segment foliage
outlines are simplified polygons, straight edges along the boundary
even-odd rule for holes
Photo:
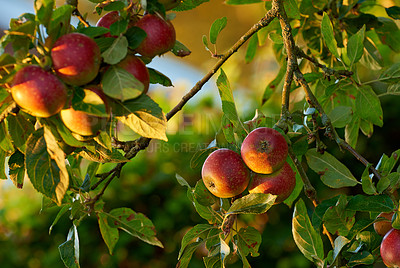
[[[382,238],[375,233],[372,226],[380,212],[399,211],[397,191],[400,187],[400,167],[397,162],[400,151],[392,147],[390,156],[384,153],[376,165],[370,163],[356,148],[363,136],[371,137],[377,129],[385,127],[383,96],[396,97],[400,88],[399,58],[400,48],[400,31],[396,23],[400,8],[396,6],[387,7],[384,14],[374,15],[375,9],[381,7],[377,1],[345,1],[276,0],[264,2],[260,0],[228,0],[229,5],[258,4],[265,12],[265,16],[246,33],[225,54],[217,51],[217,44],[229,22],[226,17],[216,19],[202,40],[205,47],[217,61],[208,74],[194,86],[167,115],[158,103],[143,92],[143,84],[130,73],[115,65],[143,41],[145,34],[136,27],[127,27],[145,12],[156,13],[163,17],[166,13],[164,6],[156,1],[90,1],[96,3],[95,12],[118,11],[122,19],[108,28],[89,26],[74,4],[57,7],[54,0],[35,0],[35,14],[26,13],[10,21],[10,28],[0,40],[0,157],[5,175],[4,163],[8,164],[8,176],[17,188],[23,188],[25,176],[29,179],[34,189],[43,196],[42,210],[57,209],[50,231],[69,214],[70,226],[66,240],[57,247],[65,267],[79,267],[82,262],[80,230],[95,215],[100,235],[112,255],[124,232],[152,246],[163,248],[169,238],[161,239],[157,233],[158,226],[153,219],[122,204],[115,207],[103,197],[113,190],[109,185],[117,176],[126,181],[123,168],[130,161],[140,161],[136,154],[148,147],[151,139],[167,142],[167,123],[202,87],[216,72],[218,76],[216,81],[222,106],[221,125],[210,142],[185,161],[193,170],[187,176],[197,174],[206,157],[217,148],[228,148],[239,152],[242,141],[251,130],[261,126],[273,127],[283,134],[290,147],[288,161],[296,172],[297,186],[285,203],[293,212],[291,224],[292,239],[301,253],[318,267],[372,265],[381,261],[379,249]],[[94,82],[102,86],[112,111],[106,127],[94,137],[83,137],[75,134],[65,127],[58,114],[48,118],[34,117],[13,103],[11,92],[15,73],[24,66],[34,63],[51,72],[50,50],[56,39],[70,32],[80,32],[94,39],[101,50],[102,64],[100,73]],[[231,199],[217,198],[209,192],[202,181],[187,177],[182,168],[182,176],[176,174],[177,181],[197,214],[196,223],[181,238],[177,267],[190,267],[192,257],[202,248],[204,267],[225,267],[240,260],[242,267],[251,267],[252,258],[260,255],[265,228],[257,228],[253,219],[274,211],[276,195],[244,193]],[[267,41],[272,42],[273,52],[281,69],[266,87],[260,101],[262,107],[276,94],[282,94],[281,112],[278,118],[257,112],[253,119],[245,122],[235,102],[232,86],[226,72],[220,67],[248,41],[243,61],[251,63]],[[68,86],[73,108],[92,113],[97,108],[84,102],[80,87]],[[348,152],[365,166],[360,174],[353,174],[352,169],[337,150]],[[172,81],[157,70],[149,68],[151,83],[172,86]],[[117,125],[122,125],[136,133],[137,139],[125,141],[118,140]],[[173,10],[189,12],[205,1],[185,0]],[[191,52],[178,40],[172,52],[177,56],[187,56]],[[366,69],[374,70],[374,79],[368,79],[364,74]],[[69,24],[74,14],[81,20],[77,26]],[[399,229],[398,217],[393,217],[392,226]],[[331,196],[326,189],[337,189],[339,194]],[[165,153],[159,162],[174,158]],[[143,207],[150,211],[153,205],[144,203]],[[103,37],[108,31],[117,38]],[[5,52],[7,47],[12,47],[12,54]],[[146,63],[152,60],[142,57]]]

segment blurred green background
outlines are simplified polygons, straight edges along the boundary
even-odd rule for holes
[[[158,268],[175,267],[182,237],[194,225],[205,222],[195,211],[186,194],[186,189],[177,183],[176,174],[182,176],[193,186],[201,178],[200,168],[190,169],[190,160],[196,151],[207,146],[220,126],[221,108],[214,80],[210,81],[201,94],[193,99],[168,123],[168,142],[152,141],[150,146],[124,167],[121,178],[113,181],[104,196],[106,210],[121,207],[128,207],[147,216],[153,221],[165,249],[153,247],[122,232],[113,255],[109,255],[98,228],[96,216],[92,215],[79,225],[80,253],[81,267],[127,267]],[[32,189],[29,180],[25,180],[24,190],[18,190],[8,181],[1,181],[0,190],[0,268],[14,268],[63,267],[57,247],[65,241],[71,223],[66,213],[49,235],[49,228],[59,209],[54,208],[41,212],[41,196]],[[222,33],[218,42],[218,51],[223,52],[263,15],[263,5],[235,7],[225,5],[220,1],[213,0],[192,11],[179,13],[173,22],[177,31],[177,38],[192,50],[192,55],[183,59],[176,59],[169,55],[156,60],[154,67],[172,78],[175,88],[152,87],[149,94],[167,113],[210,67],[215,61],[202,46],[201,36],[208,33],[209,27],[216,18],[228,16],[228,24]],[[268,41],[266,46],[257,51],[256,59],[250,64],[244,64],[245,49],[240,50],[224,67],[232,86],[242,120],[251,120],[257,107],[266,115],[272,117],[279,115],[280,97],[278,93],[265,105],[260,108],[261,97],[265,87],[280,69],[271,52],[271,45]],[[263,233],[258,257],[248,257],[252,267],[302,268],[313,266],[298,250],[291,236],[291,223],[292,209],[283,204],[275,206],[263,215],[240,217],[240,224],[252,225]],[[398,116],[400,112],[399,97],[388,96],[381,99],[384,110],[384,128],[376,128],[372,137],[367,139],[362,133],[356,149],[373,163],[377,163],[382,153],[390,154],[400,147],[399,137],[400,133]],[[356,177],[360,177],[364,167],[347,153],[341,153],[334,144],[328,142],[331,153],[346,163]],[[316,187],[320,199],[328,198],[340,193],[322,185],[317,175],[308,171],[313,183]],[[196,251],[189,267],[204,267],[201,259],[207,252],[203,249]],[[93,6],[84,1],[80,0],[81,12],[92,13]],[[372,70],[364,69],[364,80],[373,79],[376,75]],[[124,139],[133,139],[134,135],[122,129]],[[19,1],[24,6],[32,10],[32,1]],[[377,92],[384,92],[382,85],[377,84],[373,86]],[[239,261],[229,267],[242,267]],[[91,15],[94,22],[98,18]]]

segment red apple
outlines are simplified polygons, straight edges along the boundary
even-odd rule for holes
[[[249,193],[260,193],[277,195],[275,202],[275,204],[279,203],[283,201],[290,196],[296,184],[295,173],[287,162],[285,162],[282,168],[271,174],[264,174],[254,173],[253,178],[249,186]]]
[[[400,230],[395,229],[391,229],[384,237],[381,243],[380,249],[380,253],[383,261],[386,266],[391,267],[400,267]]]
[[[109,29],[112,24],[116,22],[121,18],[118,11],[112,11],[107,13],[99,19],[96,25],[98,27],[104,27]],[[103,35],[105,36],[103,37],[115,37],[117,36],[113,36],[109,33],[107,33]]]
[[[13,80],[13,85],[11,89],[11,93],[14,100],[17,104],[31,114],[38,117],[49,117],[59,112],[65,105],[67,98],[67,90],[64,84],[54,75],[44,70],[40,67],[35,65],[30,65],[25,67],[24,67],[17,72]]]
[[[383,236],[389,231],[392,229],[392,225],[391,222],[394,212],[382,212],[376,217],[378,218],[382,217],[388,220],[384,220],[380,221],[374,223],[373,225],[376,232],[378,234],[382,236]]]
[[[76,110],[71,107],[67,109],[61,110],[60,115],[63,122],[67,128],[73,132],[82,136],[91,136],[95,135],[102,129],[106,127],[108,117],[103,117],[85,112]],[[100,88],[94,86],[84,89],[86,96],[90,95],[91,99],[95,99],[96,102],[100,103],[100,105],[104,105],[104,108],[107,112],[108,108],[105,95]],[[95,95],[92,94],[95,93]]]
[[[146,37],[135,51],[143,56],[151,58],[166,53],[174,47],[176,39],[176,35],[175,30],[173,26],[170,21],[166,20],[159,16],[151,14],[147,14],[142,17],[135,25],[145,31],[147,35]]]
[[[141,59],[133,55],[129,54],[121,61],[116,65],[126,70],[130,73],[144,85],[144,89],[143,94],[147,93],[149,86],[149,81],[150,81],[148,69]]]
[[[243,192],[247,187],[250,177],[249,171],[238,153],[228,149],[218,149],[209,155],[203,165],[202,170],[202,178],[205,185],[212,194],[218,197],[225,198],[233,197]]]
[[[101,59],[100,49],[93,39],[83,34],[77,33],[69,33],[59,38],[55,43],[51,51],[51,56],[54,69],[58,77],[68,84],[77,85],[77,86],[86,84],[92,81],[97,75],[99,70]]]
[[[288,146],[284,137],[277,131],[271,128],[261,127],[250,132],[244,140],[241,147],[241,155],[244,161],[249,168],[256,173],[269,174],[274,172],[282,167],[286,160],[288,153]]]

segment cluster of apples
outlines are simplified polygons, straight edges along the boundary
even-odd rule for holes
[[[295,174],[291,167],[286,161],[288,154],[288,146],[286,141],[282,134],[271,128],[263,127],[259,127],[250,132],[243,141],[240,155],[233,150],[222,148],[215,151],[210,154],[205,161],[202,168],[202,178],[206,186],[213,195],[223,198],[228,198],[236,196],[243,192],[248,188],[249,193],[261,193],[277,195],[275,203],[279,203],[285,200],[292,192],[296,183]]]
[[[386,266],[391,267],[400,267],[400,230],[394,229],[391,222],[394,212],[390,212],[388,213],[384,212],[379,214],[377,218],[381,217],[387,219],[380,221],[374,223],[374,228],[377,234],[378,234],[384,237],[381,243],[380,249],[380,253],[383,261]]]
[[[75,133],[84,136],[92,136],[97,134],[100,129],[104,128],[108,118],[109,108],[107,102],[110,98],[103,92],[99,77],[109,67],[102,60],[100,49],[94,39],[81,33],[73,32],[59,37],[49,49],[52,63],[46,70],[39,66],[33,64],[20,68],[14,77],[11,93],[15,102],[25,111],[34,116],[45,118],[59,114],[65,126]],[[120,61],[117,65],[132,74],[144,87],[143,94],[148,91],[150,79],[148,70],[145,64],[137,54],[147,58],[151,58],[165,53],[173,48],[176,40],[175,30],[170,21],[157,14],[147,14],[134,21],[133,26],[139,27],[146,32],[146,37],[134,51],[130,51],[124,59]],[[105,111],[103,116],[76,110],[72,107],[72,99],[75,92],[74,86],[82,87],[86,97],[90,98],[100,109]],[[119,11],[112,11],[100,18],[96,26],[108,28],[120,19]],[[107,33],[103,37],[116,37]]]

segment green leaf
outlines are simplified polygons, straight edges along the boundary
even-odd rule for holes
[[[123,101],[133,99],[138,97],[143,93],[144,87],[142,83],[137,79],[129,72],[121,67],[115,66],[111,66],[105,73],[102,79],[102,85],[104,93],[109,96],[116,99]]]
[[[226,213],[226,215],[235,214],[260,214],[264,213],[270,209],[273,205],[275,201],[276,197],[275,195],[259,193],[251,193],[244,196],[234,201],[230,208]]]
[[[156,238],[156,234],[154,226],[150,219],[147,218],[144,214],[135,212],[129,208],[118,208],[114,209],[108,213],[103,212],[108,216],[111,223],[110,227],[118,228],[123,230],[129,234],[149,244],[163,248],[162,243]]]
[[[332,188],[338,188],[351,186],[355,186],[358,182],[347,167],[330,154],[326,152],[323,154],[318,153],[315,149],[310,149],[306,154],[307,161],[309,165],[312,170],[319,174],[323,183]]]
[[[244,5],[248,4],[259,3],[264,2],[261,0],[226,0],[225,3],[225,4],[232,5]]]
[[[64,207],[63,205],[57,214],[50,227],[49,228],[49,235],[50,235],[53,228],[64,214],[71,209],[70,205],[64,205]],[[43,199],[43,201],[45,197],[43,196],[44,197]]]
[[[167,141],[166,131],[167,121],[164,114],[158,104],[153,101],[149,96],[145,95],[141,95],[139,98],[122,103],[119,103],[117,108],[114,110],[114,114],[118,120],[126,125],[138,134],[144,137],[162,140]]]
[[[179,57],[183,57],[187,56],[191,54],[191,52],[185,45],[178,41],[176,41],[174,47],[172,49],[172,53],[177,56]]]
[[[7,174],[6,173],[6,167],[5,169],[6,161],[5,163],[6,159],[6,153],[2,150],[0,150],[0,177],[1,175],[0,179],[7,180],[8,178]]]
[[[398,6],[393,6],[385,9],[388,15],[389,16],[394,19],[399,20],[400,18],[400,7]]]
[[[88,160],[97,162],[102,163],[119,163],[128,162],[129,160],[122,155],[117,149],[113,148],[111,151],[97,144],[95,145],[95,149],[96,150],[92,151],[88,148],[84,148],[76,152],[82,157]]]
[[[382,177],[381,178],[377,183],[376,188],[379,194],[381,194],[390,186],[391,182],[389,174],[388,176]],[[392,172],[391,174],[393,174]]]
[[[232,91],[227,77],[222,68],[219,76],[216,83],[219,90],[220,97],[222,102],[222,108],[223,112],[228,119],[232,122],[235,127],[238,127],[240,123],[235,104]]]
[[[393,202],[388,195],[375,195],[369,196],[359,195],[355,195],[349,202],[347,208],[349,210],[359,211],[372,212],[378,212],[376,213],[385,212],[389,212],[394,210],[394,206]]]
[[[206,50],[209,51],[210,51],[209,44],[208,43],[208,39],[206,35],[203,35],[202,38],[203,45],[204,45]]]
[[[316,266],[322,267],[324,256],[324,250],[323,243],[321,237],[315,230],[311,224],[310,220],[308,216],[307,209],[303,200],[299,199],[295,205],[292,222],[292,232],[294,240],[297,246],[306,258],[318,265]]]
[[[118,36],[114,41],[110,47],[101,54],[105,62],[111,65],[115,64],[121,61],[127,55],[128,47],[128,41],[126,37],[124,36]]]
[[[105,7],[104,5],[104,10],[107,11],[117,11],[121,10],[125,8],[125,5],[123,1],[112,1],[114,2],[109,2]]]
[[[227,18],[225,17],[221,17],[223,18],[216,19],[211,26],[209,34],[209,38],[211,43],[216,45],[216,41],[219,34],[225,27],[227,23]]]
[[[119,233],[117,228],[115,226],[111,227],[108,222],[108,215],[102,212],[98,212],[97,215],[100,231],[104,241],[109,249],[109,253],[112,255],[114,247],[118,241],[119,237]]]
[[[291,18],[296,19],[300,19],[300,12],[298,7],[297,2],[296,0],[288,0],[283,2],[284,3],[284,7],[288,17]]]
[[[49,25],[47,29],[47,34],[54,40],[56,40],[63,35],[64,35],[69,32],[70,28],[70,20],[72,15],[72,11],[76,8],[70,5],[62,5],[53,11]]]
[[[18,148],[21,152],[25,152],[26,148],[26,144],[27,140],[30,135],[34,130],[34,128],[33,124],[20,114],[15,115],[17,116],[11,116],[7,117],[7,126],[9,133],[16,148]]]
[[[253,35],[250,39],[248,44],[245,56],[245,61],[246,63],[250,63],[254,58],[257,50],[258,42],[258,35]]]
[[[18,150],[16,150],[10,157],[8,160],[9,172],[9,176],[12,181],[16,187],[22,189],[24,181],[25,173],[25,155],[23,154]],[[5,179],[7,178],[6,176]]]
[[[347,106],[336,106],[328,115],[328,116],[331,120],[332,125],[337,128],[342,128],[344,127],[351,122],[353,112],[351,107]]]
[[[341,195],[337,203],[333,206],[327,209],[323,217],[323,221],[326,228],[329,232],[333,234],[337,233],[342,236],[347,236],[355,222],[355,211],[346,210],[347,200],[345,195]]]
[[[152,84],[160,84],[166,87],[170,87],[174,85],[172,83],[170,79],[171,78],[169,78],[160,72],[152,68],[148,68],[150,80],[151,85]]]
[[[210,206],[217,202],[219,199],[212,195],[206,187],[203,181],[204,180],[199,180],[196,184],[193,194],[194,199],[201,205],[206,206]]]
[[[27,140],[25,164],[28,176],[32,184],[37,191],[43,194],[51,199],[59,205],[60,205],[67,190],[68,189],[69,181],[68,173],[65,164],[64,153],[58,146],[54,137],[47,128],[41,128],[31,134]]]
[[[321,24],[321,30],[324,41],[330,51],[336,58],[340,58],[337,47],[337,42],[334,36],[333,27],[328,15],[324,11],[323,18]]]
[[[227,118],[226,114],[223,114],[221,120],[221,128],[226,140],[229,144],[233,144],[235,141],[235,137],[234,126],[232,122]]]
[[[351,267],[358,265],[370,265],[374,263],[375,262],[375,258],[374,257],[370,252],[366,251],[362,251],[352,255],[350,259],[349,258],[348,266]]]
[[[265,89],[263,95],[261,104],[263,105],[268,101],[284,78],[287,71],[287,65],[286,61],[284,61],[277,75],[274,79],[274,80],[269,83]]]
[[[382,72],[379,78],[380,81],[388,83],[396,83],[400,82],[400,63],[395,63],[386,69]]]
[[[283,44],[283,39],[282,35],[275,32],[271,32],[268,34],[268,38],[273,42],[277,44]]]
[[[399,159],[400,153],[400,149],[398,149],[391,154],[390,158],[388,157],[384,154],[382,156],[376,167],[382,176],[386,176],[390,173],[391,173],[393,169],[397,163]]]
[[[76,87],[74,91],[74,93],[72,101],[72,106],[75,110],[82,111],[83,111],[89,114],[94,115],[101,117],[108,117],[108,113],[107,113],[105,104],[103,100],[98,94],[93,91],[88,89],[84,89]]]
[[[34,4],[37,20],[47,28],[50,21],[53,10],[53,9],[55,6],[55,1],[53,0],[35,0]]]
[[[329,208],[333,206],[335,206],[339,199],[340,195],[338,195],[334,197],[329,199],[323,200],[315,209],[312,215],[312,223],[315,229],[319,230],[321,228],[323,220],[322,220],[324,215]]]
[[[296,183],[295,187],[289,197],[283,201],[287,206],[292,207],[294,201],[297,200],[298,196],[299,196],[303,189],[304,184],[301,177],[299,172],[298,172],[297,168],[290,157],[288,157],[287,159],[287,163],[288,162],[295,173]],[[306,150],[304,153],[308,150],[306,148]],[[306,143],[308,146],[307,142]],[[293,148],[293,143],[292,146]]]
[[[176,266],[178,268],[184,268],[188,267],[189,264],[191,259],[194,252],[201,243],[202,245],[202,241],[197,241],[199,242],[194,242],[185,247],[185,249],[178,262]]]
[[[203,3],[208,2],[210,1],[208,0],[183,0],[177,7],[172,10],[177,11],[185,11],[190,10],[198,6]]]
[[[371,122],[376,125],[382,127],[383,123],[383,113],[380,101],[378,97],[370,86],[363,86],[358,88],[358,93],[356,99],[356,109],[355,111],[358,115],[361,118]]]
[[[365,24],[358,32],[350,37],[348,41],[347,48],[347,55],[350,61],[350,66],[352,66],[360,60],[363,54],[364,50],[365,29]]]
[[[250,226],[249,226],[245,228],[241,228],[238,233],[234,236],[234,240],[235,240],[241,255],[243,257],[247,256],[250,252],[251,256],[255,257],[259,256],[258,250],[261,243],[261,235],[259,231],[258,231],[254,228]]]
[[[86,27],[78,29],[78,32],[86,35],[92,38],[98,37],[110,32],[111,31],[107,28],[103,27],[98,27],[88,26],[90,27]]]
[[[132,49],[136,49],[142,42],[146,37],[147,36],[146,32],[142,29],[138,27],[133,26],[128,28],[125,34],[125,36],[127,39],[129,48]]]
[[[361,119],[357,116],[353,114],[353,115],[352,119],[350,123],[346,125],[345,130],[345,140],[348,144],[354,148],[356,147],[358,139],[360,126]]]
[[[111,36],[118,36],[122,33],[123,33],[127,30],[128,26],[128,22],[130,22],[126,19],[122,19],[124,20],[119,20],[110,25],[110,32]],[[126,36],[125,37],[126,39]],[[126,40],[127,42],[127,39]]]
[[[375,187],[370,176],[369,171],[369,167],[366,167],[363,173],[361,178],[362,182],[362,188],[365,194],[372,195],[377,194],[376,188]]]
[[[179,252],[178,259],[179,260],[181,259],[182,255],[186,248],[190,243],[193,239],[200,238],[204,241],[211,229],[215,229],[217,227],[207,224],[198,224],[191,229],[186,233],[182,239],[181,243],[181,247]]]
[[[79,241],[78,232],[76,226],[74,225],[69,231],[67,238],[67,241],[60,245],[59,248],[60,255],[62,260],[64,264],[67,268],[78,268],[80,267],[79,262]]]
[[[335,239],[334,244],[333,255],[332,259],[333,258],[331,263],[335,263],[334,262],[339,255],[342,249],[349,243],[350,243],[350,240],[343,236],[339,236]]]
[[[210,147],[208,147],[204,149],[202,149],[196,152],[192,157],[190,162],[190,166],[192,169],[196,169],[202,166],[204,162],[210,153],[211,153],[218,148],[214,146]]]
[[[14,147],[12,143],[12,140],[9,134],[7,126],[3,121],[0,125],[0,147],[5,153],[10,154],[14,151]]]

